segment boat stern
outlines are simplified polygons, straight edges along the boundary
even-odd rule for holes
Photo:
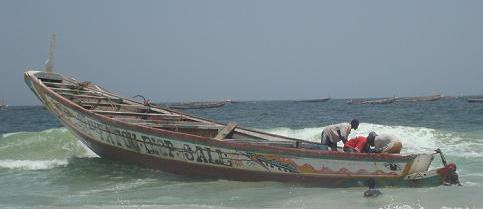
[[[443,153],[439,148],[433,154],[429,155],[422,155],[421,159],[416,158],[414,164],[409,173],[403,178],[408,181],[410,185],[415,186],[421,186],[444,185],[449,186],[453,185],[457,185],[461,186],[457,172],[456,173],[457,168],[455,163],[447,163],[446,159]],[[440,158],[444,167],[430,170],[428,170],[434,156],[439,154]],[[428,162],[429,159],[431,160],[425,166],[424,162]],[[427,157],[431,155],[431,159]]]

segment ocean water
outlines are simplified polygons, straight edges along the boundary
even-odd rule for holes
[[[349,121],[357,117],[361,122],[360,128],[350,135],[365,135],[371,131],[395,134],[403,139],[403,153],[426,152],[441,148],[449,161],[457,164],[462,186],[445,186],[422,188],[382,188],[383,195],[372,199],[361,197],[366,188],[354,188],[332,189],[296,186],[275,182],[242,182],[181,176],[101,158],[84,146],[46,110],[40,106],[24,107],[13,107],[0,111],[0,208],[236,208],[405,208],[483,208],[483,104],[468,103],[463,99],[446,99],[433,102],[403,102],[386,105],[348,105],[342,100],[333,100],[323,103],[299,103],[288,101],[260,101],[231,104],[215,109],[190,110],[189,113],[225,122],[236,121],[242,126],[297,138],[318,141],[322,127],[334,123]],[[435,166],[440,165],[439,159],[435,158]]]

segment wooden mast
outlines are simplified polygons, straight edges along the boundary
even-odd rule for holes
[[[45,66],[46,72],[52,73],[53,71],[53,56],[56,43],[56,34],[54,33],[52,33],[51,38],[50,46],[48,54],[48,58],[45,64]]]

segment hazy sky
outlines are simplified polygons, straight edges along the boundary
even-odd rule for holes
[[[11,105],[23,105],[39,103],[23,82],[23,72],[26,67],[41,68],[47,57],[51,32],[57,32],[57,47],[55,53],[55,71],[93,82],[126,96],[142,94],[154,101],[176,101],[209,100],[229,98],[236,100],[259,100],[317,98],[329,96],[336,98],[426,95],[437,93],[448,95],[483,94],[483,1],[387,1],[360,1],[279,1],[255,0],[232,1],[228,0],[212,1],[197,0],[189,1],[99,1],[44,1],[0,0],[0,99],[5,99]]]

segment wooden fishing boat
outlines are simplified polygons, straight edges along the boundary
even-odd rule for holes
[[[24,75],[26,83],[47,109],[51,112],[81,141],[99,156],[147,167],[183,175],[200,176],[245,181],[279,181],[312,186],[335,187],[363,186],[368,179],[375,179],[379,186],[434,186],[443,184],[448,177],[456,175],[454,164],[446,164],[442,152],[403,155],[395,154],[379,154],[349,153],[321,150],[318,143],[266,133],[237,126],[235,123],[224,124],[170,109],[153,106],[116,95],[95,84],[84,82],[52,72],[28,71]],[[435,154],[439,154],[444,161],[445,167],[428,170]]]
[[[198,109],[213,108],[217,108],[222,107],[227,103],[224,101],[209,101],[207,102],[192,102],[182,103],[170,104],[166,105],[170,108],[177,109]]]
[[[423,101],[435,101],[439,100],[443,98],[443,96],[439,94],[436,95],[426,96],[407,97],[402,98],[399,100],[404,101],[418,102]]]
[[[300,102],[311,103],[322,102],[326,102],[330,100],[330,98],[328,97],[324,98],[315,99],[301,100],[295,100],[295,102]]]
[[[286,137],[240,127],[235,123],[224,124],[168,108],[153,106],[146,100],[138,102],[130,98],[124,98],[90,82],[84,82],[53,72],[53,49],[55,45],[55,34],[53,34],[45,71],[25,71],[24,76],[25,82],[47,109],[51,112],[84,144],[101,157],[107,158],[182,175],[199,176],[244,181],[276,181],[313,186],[330,187],[364,186],[368,180],[375,180],[378,186],[432,186],[457,183],[456,164],[447,164],[443,154],[439,149],[432,153],[424,153],[404,155],[394,154],[382,154],[350,153],[322,150],[320,144],[305,140]],[[429,169],[435,154],[440,156],[444,166],[440,168]]]

